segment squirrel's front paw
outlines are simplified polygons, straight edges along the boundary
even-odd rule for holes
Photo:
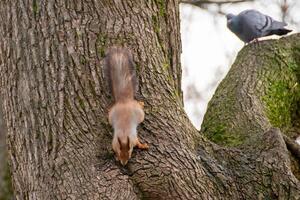
[[[145,150],[149,149],[149,145],[145,143],[140,143],[140,142],[138,139],[136,144],[137,148]]]
[[[144,102],[142,101],[138,101],[139,105],[143,108],[144,108]]]

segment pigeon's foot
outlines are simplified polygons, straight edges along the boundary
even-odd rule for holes
[[[254,39],[247,44],[253,44],[255,48],[261,47],[260,46],[258,38],[256,38]]]

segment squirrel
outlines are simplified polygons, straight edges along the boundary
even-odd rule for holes
[[[122,165],[125,166],[130,158],[134,147],[136,146],[141,149],[147,149],[149,148],[147,144],[142,144],[139,140],[137,134],[137,126],[144,121],[144,110],[143,112],[144,103],[135,100],[135,94],[138,87],[138,84],[131,52],[127,48],[115,47],[111,47],[107,52],[105,58],[105,74],[107,77],[109,86],[114,99],[114,104],[109,110],[108,116],[109,124],[112,125],[114,131],[112,143],[112,148],[116,155],[117,160],[119,160]]]

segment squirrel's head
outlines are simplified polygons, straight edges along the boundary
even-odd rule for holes
[[[133,150],[133,146],[131,145],[130,138],[127,136],[126,138],[122,138],[118,137],[116,142],[116,140],[113,141],[113,149],[116,154],[117,158],[123,166],[125,166],[130,158],[131,158],[132,150]]]

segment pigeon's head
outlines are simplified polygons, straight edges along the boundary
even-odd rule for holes
[[[237,17],[234,15],[230,13],[231,14],[227,14],[226,16],[227,20],[227,26],[231,31],[235,32],[238,27]]]
[[[226,15],[227,21],[233,20],[232,19],[236,16],[230,13]]]

